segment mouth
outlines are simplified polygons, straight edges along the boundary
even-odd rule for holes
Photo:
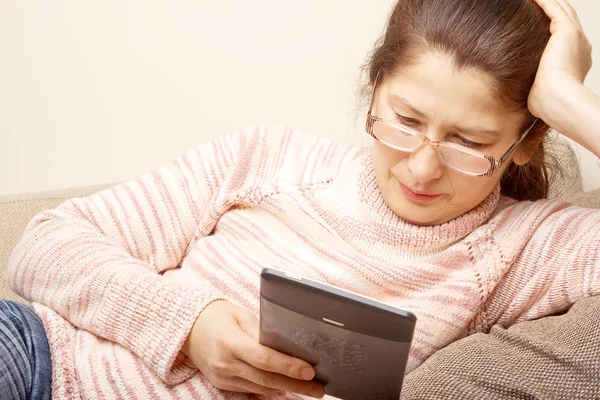
[[[442,194],[435,194],[420,192],[413,190],[401,183],[400,182],[400,187],[404,195],[409,199],[415,202],[423,204],[427,204],[432,202],[439,198]]]

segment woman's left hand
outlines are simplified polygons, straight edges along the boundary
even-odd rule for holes
[[[551,36],[540,62],[539,68],[528,101],[528,109],[536,116],[542,119],[554,128],[560,131],[561,121],[553,121],[556,116],[555,109],[557,104],[561,104],[564,97],[579,91],[592,64],[592,46],[585,34],[583,28],[573,7],[565,0],[533,0],[541,7],[551,20],[550,30]]]

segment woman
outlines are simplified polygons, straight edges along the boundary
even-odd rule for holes
[[[413,371],[437,350],[467,335],[563,311],[580,298],[597,294],[600,288],[600,213],[546,200],[548,182],[542,140],[551,126],[600,156],[600,100],[582,85],[591,64],[591,49],[574,11],[565,0],[459,0],[400,0],[391,16],[385,36],[373,54],[368,67],[373,96],[366,131],[376,139],[372,150],[332,143],[283,128],[265,127],[248,129],[197,148],[156,172],[84,199],[74,199],[33,219],[11,258],[8,278],[13,289],[34,302],[35,317],[40,316],[52,356],[52,391],[56,398],[246,398],[247,393],[295,397],[292,392],[321,398],[323,392],[310,365],[257,344],[258,274],[262,267],[274,266],[396,304],[415,313],[419,319],[407,372]],[[43,349],[45,342],[37,336],[28,348]],[[16,376],[26,376],[27,359],[21,369],[8,369]],[[30,365],[49,363],[43,351]],[[30,315],[11,303],[12,315]]]

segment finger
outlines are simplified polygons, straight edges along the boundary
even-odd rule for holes
[[[286,376],[256,368],[248,364],[247,363],[245,368],[241,368],[238,376],[259,386],[265,387],[270,389],[306,395],[311,397],[320,398],[324,396],[324,387],[317,382],[294,379]]]
[[[239,326],[248,336],[244,337],[240,336],[242,340],[238,340],[235,346],[232,350],[233,355],[239,359],[259,369],[288,376],[292,378],[307,380],[312,380],[314,376],[314,370],[310,364],[302,360],[288,356],[258,343],[259,323],[256,317],[249,313],[240,313],[237,317]]]
[[[259,322],[257,318],[251,313],[244,310],[236,315],[239,327],[247,334],[258,343],[259,339]]]
[[[553,21],[557,21],[557,22],[561,21],[570,20],[570,18],[565,9],[559,4],[557,0],[534,0],[543,10],[549,18]]]
[[[223,385],[221,386],[214,386],[218,389],[227,391],[232,392],[246,393],[248,394],[252,393],[252,392],[241,387],[232,385]]]
[[[570,3],[566,0],[556,0],[561,6],[572,21],[581,27],[581,24],[576,11]]]
[[[237,392],[244,393],[248,393],[259,394],[267,396],[280,396],[282,391],[280,390],[269,388],[255,383],[239,377],[235,377],[230,379],[227,385],[223,385],[220,389],[224,390]]]
[[[242,335],[232,350],[233,355],[239,359],[252,366],[261,370],[272,372],[290,377],[295,379],[310,380],[314,379],[314,370],[310,364],[302,360],[292,357],[286,355],[270,348],[262,345],[249,336]]]

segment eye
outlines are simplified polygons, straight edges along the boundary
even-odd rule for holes
[[[476,149],[481,147],[484,145],[483,144],[471,141],[460,136],[456,135],[454,136],[458,143],[459,144],[467,147]]]
[[[401,115],[396,113],[395,116],[398,122],[404,125],[411,127],[415,127],[420,125],[420,122],[417,120],[409,117],[405,117]]]

